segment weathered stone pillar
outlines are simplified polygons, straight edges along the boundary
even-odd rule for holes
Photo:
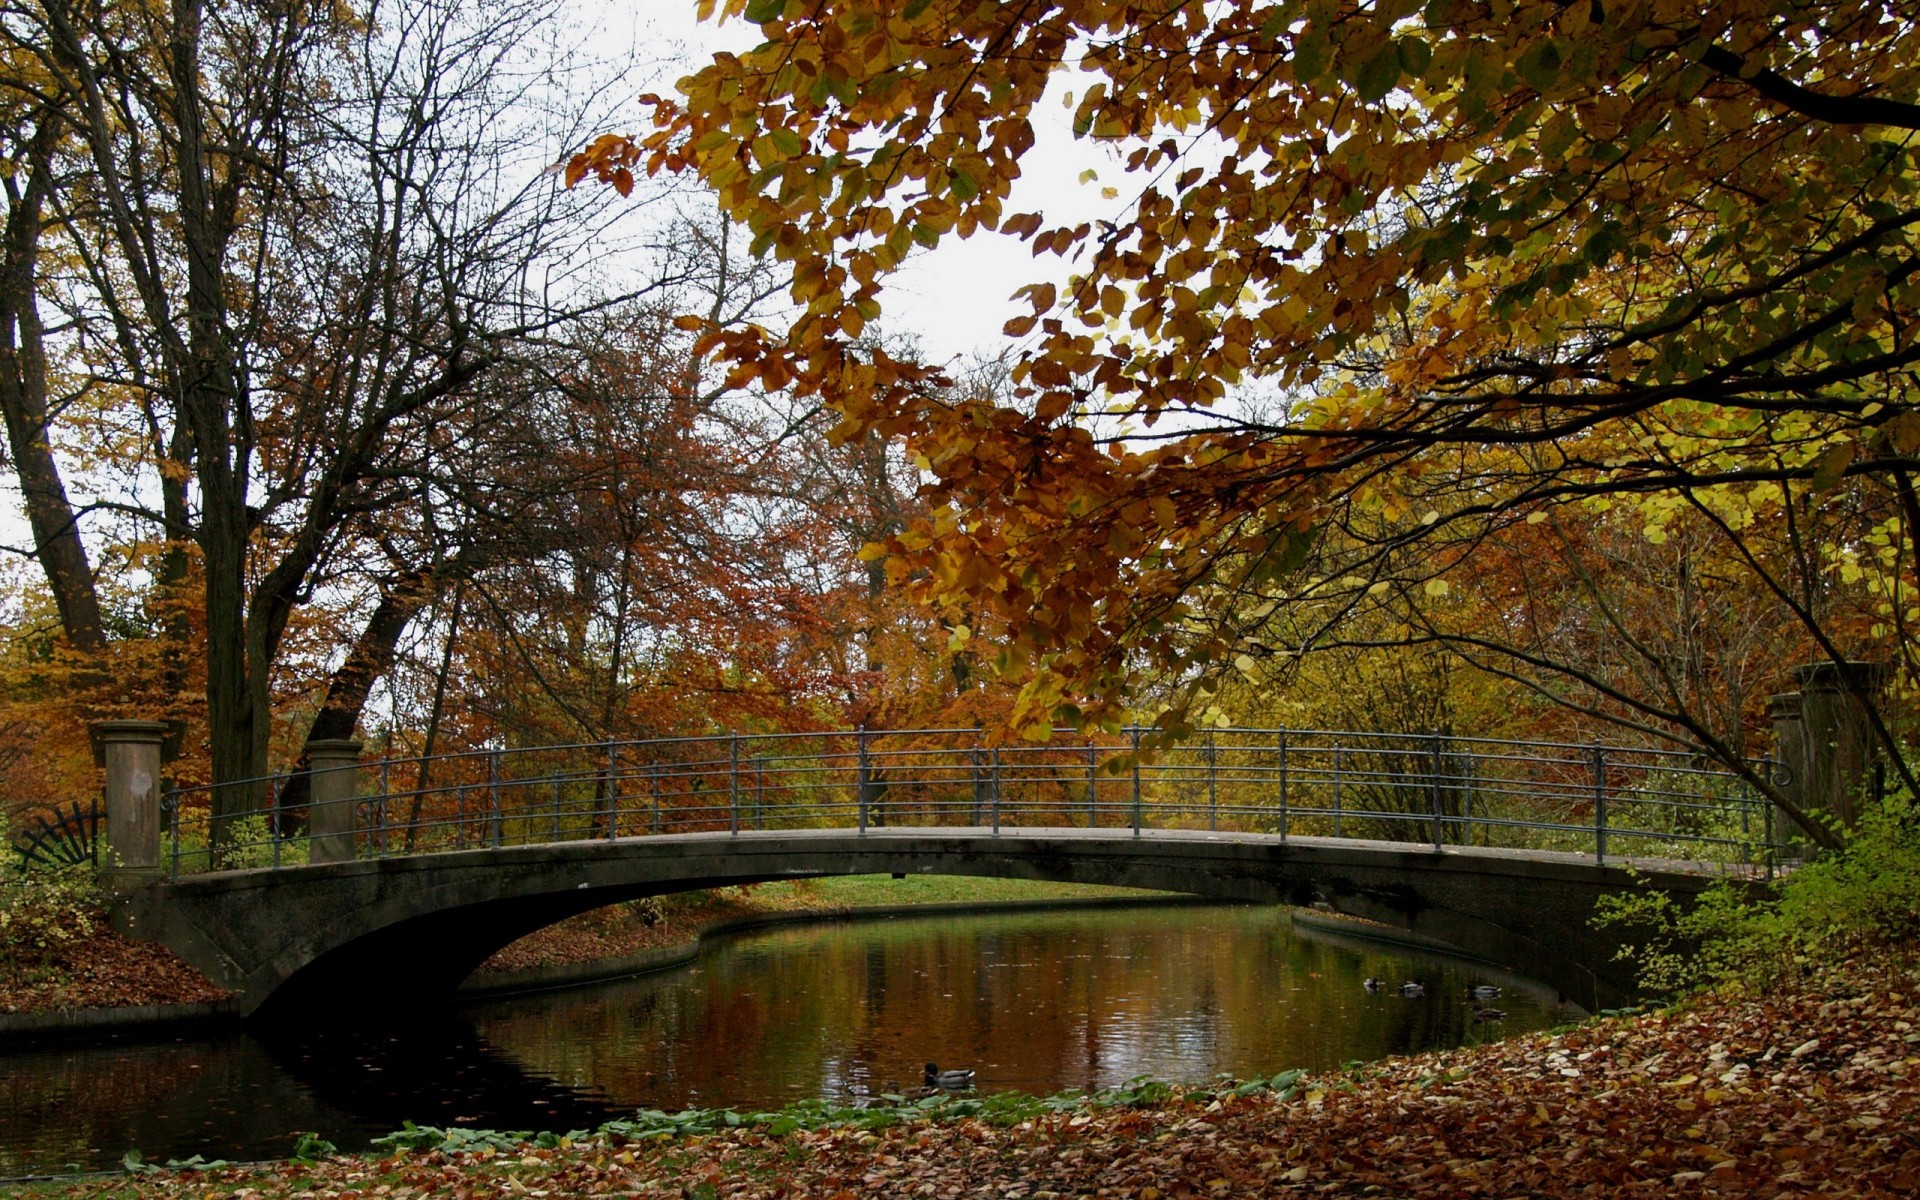
[[[96,762],[105,767],[104,809],[106,820],[106,882],[111,890],[123,893],[160,877],[161,818],[159,788],[161,749],[168,727],[164,722],[140,720],[106,720],[93,723],[91,730],[95,743]]]
[[[1801,686],[1800,720],[1803,732],[1804,782],[1799,793],[1809,812],[1830,811],[1847,827],[1855,825],[1878,749],[1868,712],[1889,671],[1886,664],[1848,661],[1811,663],[1794,669]]]
[[[349,861],[355,858],[358,802],[358,769],[362,743],[349,739],[325,739],[309,742],[307,747],[312,777],[309,806],[309,861],[314,864]]]
[[[1773,728],[1773,758],[1778,765],[1774,770],[1774,781],[1796,807],[1804,811],[1806,804],[1806,768],[1805,735],[1802,717],[1802,697],[1797,691],[1770,695],[1767,701],[1768,714]]]

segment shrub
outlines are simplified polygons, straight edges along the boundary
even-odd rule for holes
[[[96,877],[90,865],[27,866],[16,861],[0,861],[0,974],[19,981],[40,978],[53,967],[62,948],[93,935],[102,918],[103,902]]]
[[[1720,880],[1689,909],[1658,892],[1604,898],[1597,918],[1601,923],[1637,930],[1640,939],[1623,950],[1620,956],[1638,961],[1642,986],[1658,994],[1675,994],[1710,985],[1732,983],[1759,989],[1800,974],[1808,965],[1837,961],[1856,954],[1910,950],[1920,933],[1920,805],[1901,794],[1866,812],[1842,849],[1795,870],[1767,890],[1739,880]]]

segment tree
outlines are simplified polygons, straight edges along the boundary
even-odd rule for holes
[[[29,169],[11,176],[5,321],[0,321],[7,418],[42,560],[73,644],[98,648],[97,618],[88,617],[85,547],[44,440],[53,415],[27,369],[50,358],[32,302],[52,297],[67,320],[55,362],[114,433],[116,496],[90,506],[137,523],[139,537],[158,543],[156,591],[204,613],[206,715],[212,778],[225,785],[266,775],[286,633],[297,609],[341,582],[378,576],[372,622],[356,633],[317,737],[352,725],[369,682],[424,599],[417,589],[436,563],[395,561],[380,550],[381,520],[416,494],[440,428],[473,400],[476,383],[579,316],[636,289],[573,257],[583,238],[607,233],[543,171],[556,142],[578,141],[586,107],[567,93],[579,70],[546,51],[556,9],[540,0],[470,10],[438,0],[403,0],[365,7],[192,0],[155,8],[40,0],[12,12],[0,30],[11,71],[0,81],[9,109],[29,116],[10,146]],[[215,827],[262,802],[258,785],[219,791]],[[59,253],[65,274],[53,281],[30,272],[48,245]]]
[[[1622,509],[1651,541],[1684,511],[1824,657],[1905,651],[1915,584],[1916,316],[1916,21],[1904,3],[1398,0],[1235,0],[1147,5],[1125,0],[986,5],[929,0],[728,0],[702,8],[761,22],[763,45],[717,59],[655,105],[653,133],[597,140],[570,168],[619,182],[640,170],[694,172],[782,263],[806,312],[786,336],[747,330],[709,338],[738,377],[790,381],[843,413],[842,435],[901,434],[934,476],[935,511],[889,543],[893,574],[1000,635],[1000,666],[1025,684],[1018,722],[1036,733],[1056,717],[1111,721],[1150,677],[1166,681],[1165,731],[1188,730],[1192,698],[1239,658],[1310,651],[1314,643],[1272,644],[1275,612],[1397,595],[1427,637],[1462,633],[1426,612],[1475,561],[1472,549],[1515,523]],[[1014,234],[1074,265],[1066,286],[1028,285],[1011,403],[945,403],[917,364],[848,351],[879,310],[884,278],[915,246],[984,229]],[[1129,208],[1111,225],[1003,211],[1034,137],[1029,115],[1055,78],[1077,70],[1076,131],[1125,161]],[[1743,759],[1692,710],[1624,688],[1606,699],[1734,766]],[[1579,666],[1479,629],[1463,644],[1536,673]],[[1833,619],[1882,605],[1877,623]]]

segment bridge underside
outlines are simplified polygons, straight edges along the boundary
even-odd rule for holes
[[[1123,886],[1253,902],[1317,903],[1443,941],[1558,987],[1568,1000],[1593,1008],[1624,1004],[1634,995],[1631,974],[1613,958],[1618,943],[1591,928],[1590,917],[1601,894],[1650,887],[1696,894],[1708,881],[1698,874],[1597,865],[1590,860],[1510,851],[1180,831],[1022,830],[993,835],[983,829],[914,829],[682,835],[446,854],[201,876],[155,885],[131,899],[123,917],[137,934],[162,941],[238,997],[243,1012],[257,1018],[347,1021],[445,1001],[458,983],[499,948],[540,927],[610,903],[657,894],[779,879],[877,873],[970,875]]]

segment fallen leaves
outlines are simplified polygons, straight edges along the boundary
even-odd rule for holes
[[[1218,1196],[1376,1193],[1401,1197],[1663,1195],[1673,1190],[1742,1197],[1911,1195],[1920,1185],[1920,1048],[1908,1040],[1920,1016],[1920,970],[1857,966],[1825,985],[1757,999],[1715,998],[1683,1009],[1390,1062],[1273,1087],[1143,1091],[1109,1107],[1032,1103],[997,1124],[976,1107],[958,1119],[909,1120],[882,1128],[829,1127],[774,1134],[753,1123],[697,1136],[551,1138],[505,1149],[469,1134],[436,1148],[369,1157],[73,1183],[67,1195],[322,1197],[623,1196],[762,1200],[876,1196],[1198,1200]]]

